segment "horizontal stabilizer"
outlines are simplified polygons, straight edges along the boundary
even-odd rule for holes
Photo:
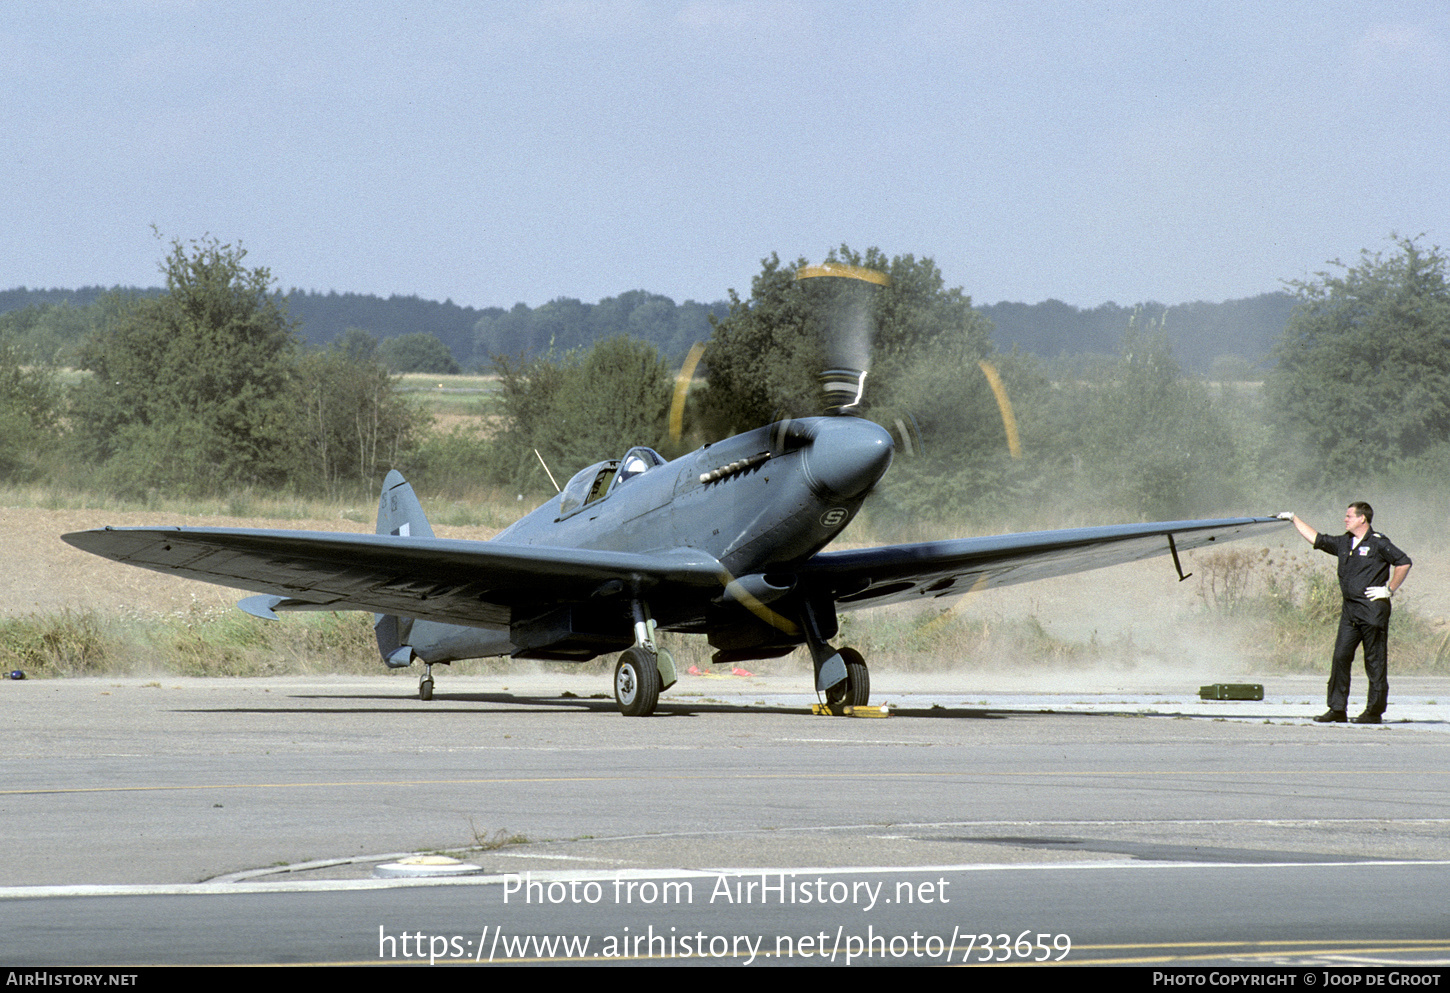
[[[236,606],[247,613],[266,620],[279,620],[276,611],[316,611],[337,610],[332,603],[319,603],[272,595],[257,595],[240,600]]]

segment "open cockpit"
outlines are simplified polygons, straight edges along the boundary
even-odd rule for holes
[[[628,450],[622,459],[600,462],[576,473],[561,491],[558,520],[570,516],[589,504],[609,495],[636,477],[658,466],[666,464],[667,460],[653,449],[645,446],[637,446]]]

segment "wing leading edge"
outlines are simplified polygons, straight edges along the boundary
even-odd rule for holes
[[[1288,522],[1269,517],[1146,523],[992,536],[819,553],[795,571],[802,587],[829,593],[843,610],[943,597],[1128,563],[1156,556],[1189,551],[1237,539],[1261,535]]]
[[[613,595],[632,587],[665,599],[703,599],[719,594],[722,568],[716,559],[694,550],[646,554],[417,537],[221,528],[108,528],[62,535],[67,544],[104,557],[159,572],[286,598],[284,609],[362,610],[479,627],[508,628],[514,606],[538,610],[540,605]]]
[[[702,552],[634,553],[419,537],[217,528],[108,528],[63,535],[72,546],[130,565],[283,598],[252,608],[358,610],[488,628],[508,628],[516,610],[534,614],[550,604],[585,601],[634,589],[675,615],[694,615],[719,597],[727,578],[718,560]],[[801,589],[832,598],[844,610],[944,597],[1117,565],[1263,534],[1286,523],[1275,518],[1240,518],[1123,525],[1004,535],[819,553],[793,570]]]

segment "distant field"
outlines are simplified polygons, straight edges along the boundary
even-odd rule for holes
[[[497,427],[493,422],[499,414],[499,380],[497,376],[474,375],[446,375],[411,373],[400,377],[398,390],[416,401],[433,419],[433,429],[445,433],[457,427],[486,429],[490,433]]]
[[[497,391],[500,382],[498,376],[474,374],[446,375],[421,373],[409,373],[400,375],[398,389],[403,392],[433,394],[441,396],[456,396],[478,398]],[[65,386],[74,385],[90,377],[90,370],[66,367],[56,370],[61,382]]]
[[[471,395],[478,396],[496,391],[499,385],[498,376],[472,374],[446,375],[419,373],[408,373],[400,376],[399,389],[405,392],[419,392],[436,393],[442,395]]]
[[[418,399],[426,411],[445,420],[470,417],[488,417],[497,413],[496,406],[499,383],[498,377],[489,375],[447,375],[412,373],[399,376],[398,391]],[[86,370],[66,368],[57,371],[61,386],[72,388],[87,379],[92,374]]]

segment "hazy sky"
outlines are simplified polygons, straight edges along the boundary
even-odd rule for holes
[[[838,243],[930,257],[979,303],[1056,298],[1075,304],[1212,301],[1264,293],[1367,248],[1382,249],[1391,230],[1450,246],[1450,5],[1441,0],[1395,3],[776,2],[745,0],[458,3],[179,2],[22,3],[7,3],[0,30],[0,288],[157,283],[165,246],[152,236],[239,240],[283,287],[419,296],[477,306],[606,296],[641,287],[682,299],[715,300],[748,284],[768,253],[819,260]]]

